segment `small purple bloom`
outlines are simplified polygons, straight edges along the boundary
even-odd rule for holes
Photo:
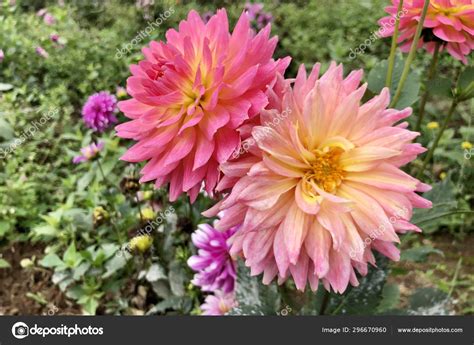
[[[208,295],[205,300],[205,303],[201,305],[201,310],[203,311],[203,315],[213,316],[217,316],[224,315],[237,305],[235,298],[234,293],[225,294],[221,291],[215,291],[214,295]]]
[[[214,14],[213,12],[209,11],[204,13],[203,13],[201,17],[205,24],[206,23],[211,19],[211,18]]]
[[[106,91],[101,91],[90,96],[84,106],[83,105],[82,113],[84,121],[87,127],[91,128],[93,131],[102,132],[107,129],[107,128],[118,121],[114,114],[117,112],[117,98]]]
[[[54,25],[56,21],[55,17],[49,13],[45,13],[45,14],[43,18],[44,22],[48,25]]]
[[[0,49],[0,61],[1,63],[4,59],[4,53],[2,49]]]
[[[59,36],[58,34],[51,34],[50,37],[51,41],[56,43],[58,42],[60,37]]]
[[[246,3],[245,8],[245,12],[246,10],[249,20],[251,21],[255,20],[257,16],[263,8],[263,4],[261,3]]]
[[[264,13],[259,14],[257,18],[257,27],[260,29],[264,28],[265,26],[273,21],[273,16],[269,13],[264,12]]]
[[[236,231],[238,227],[234,227],[225,231],[219,231],[207,224],[200,224],[198,228],[192,235],[192,240],[194,244],[198,249],[198,255],[191,256],[188,260],[188,264],[196,273],[192,282],[194,284],[201,287],[203,291],[211,291],[221,290],[226,293],[233,292],[236,278],[236,270],[235,263],[229,253],[230,246],[228,245],[227,241]]]
[[[48,58],[49,56],[50,55],[46,52],[47,51],[40,46],[38,46],[35,48],[35,52],[40,56],[44,58]]]
[[[72,159],[74,164],[78,164],[84,162],[89,161],[95,158],[103,148],[104,146],[104,142],[100,140],[97,144],[93,143],[83,148],[81,148],[81,155],[76,156]]]

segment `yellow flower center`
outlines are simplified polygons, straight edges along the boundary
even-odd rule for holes
[[[316,158],[310,162],[310,167],[305,174],[304,178],[303,188],[305,193],[314,197],[316,197],[313,190],[313,184],[327,192],[333,193],[341,183],[345,175],[345,174],[339,162],[341,154],[345,151],[339,147],[326,147],[322,150],[319,149],[312,151]]]

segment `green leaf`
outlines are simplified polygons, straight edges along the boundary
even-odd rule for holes
[[[64,265],[64,262],[54,253],[50,253],[47,255],[39,262],[41,266],[49,268],[51,268]]]
[[[0,258],[0,269],[3,268],[9,268],[12,266],[9,263],[9,262],[2,258]]]
[[[7,234],[7,233],[10,229],[10,223],[2,220],[1,222],[0,220],[0,238],[1,238]]]
[[[457,203],[455,195],[455,187],[451,180],[451,176],[449,175],[442,181],[435,184],[431,190],[423,194],[423,197],[431,201],[433,205],[431,209],[414,209],[413,216],[411,222],[416,225],[419,225],[425,232],[430,233],[436,230],[439,225],[437,221],[440,215],[446,214],[457,209]]]
[[[407,78],[396,107],[398,109],[402,109],[409,106],[415,102],[418,98],[420,86],[420,73],[417,71],[411,71]],[[383,60],[378,63],[375,66],[370,72],[368,78],[368,88],[373,92],[378,94],[385,86],[386,77],[388,68],[388,60]],[[401,54],[396,54],[393,72],[392,84],[390,88],[390,94],[392,100],[394,96],[403,71],[404,63]]]
[[[96,313],[97,308],[99,304],[98,300],[94,297],[90,296],[83,296],[78,300],[78,304],[79,304],[84,307],[83,308],[86,313],[90,315],[95,315]]]
[[[229,312],[229,315],[275,315],[280,308],[280,297],[275,282],[268,286],[261,283],[261,277],[251,277],[250,274],[249,269],[244,266],[243,262],[239,259],[236,286],[236,300],[238,305]]]
[[[70,245],[65,252],[63,256],[63,261],[70,267],[76,267],[82,260],[82,255],[76,251],[76,248],[74,242],[70,244]]]
[[[169,275],[168,273],[170,288],[174,295],[179,296],[183,296],[185,293],[184,284],[186,280],[186,274],[179,261],[172,261],[169,266]]]
[[[151,265],[146,274],[146,280],[150,282],[154,282],[160,279],[167,279],[167,277],[166,273],[164,269],[160,264],[154,263],[155,264]]]
[[[427,90],[429,91],[430,95],[436,96],[447,97],[452,97],[452,92],[451,88],[452,86],[452,82],[450,79],[443,77],[439,76],[435,76],[426,86]]]
[[[472,65],[471,67],[467,67],[460,75],[457,83],[457,87],[462,90],[463,90],[467,89],[470,85],[470,84],[474,83],[474,68]]]
[[[438,289],[432,288],[419,288],[411,295],[409,299],[410,307],[407,314],[418,315],[445,315],[449,314],[448,305],[449,298],[447,294],[442,291]]]
[[[5,83],[0,83],[0,91],[7,91],[12,89],[13,87],[13,85]]]
[[[383,289],[382,294],[382,299],[377,309],[378,313],[384,313],[393,309],[396,308],[400,301],[400,293],[398,284],[386,284]]]
[[[422,247],[412,248],[403,251],[401,255],[401,260],[404,261],[421,262],[425,262],[430,254],[437,254],[443,257],[444,257],[444,253],[442,251],[429,246],[420,246]]]
[[[130,255],[124,251],[120,251],[120,255],[118,253],[111,258],[111,259],[107,261],[105,265],[106,271],[103,275],[102,277],[104,278],[108,278],[109,277],[121,269],[126,266],[128,259],[132,256]]]

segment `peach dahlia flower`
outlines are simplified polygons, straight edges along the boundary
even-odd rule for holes
[[[441,42],[440,50],[446,49],[455,59],[460,60],[467,65],[467,57],[474,48],[474,0],[428,0],[430,1],[423,27],[422,35],[419,42],[419,47],[423,46],[431,53],[433,53],[436,42]],[[412,43],[418,22],[420,18],[424,4],[424,0],[405,0],[403,4],[403,9],[400,15],[400,35],[397,41],[401,44],[401,51],[408,52]],[[393,22],[393,17],[388,16],[378,20],[383,29],[382,36],[387,37],[393,35],[394,27]],[[392,0],[392,6],[389,6],[385,9],[390,15],[395,16],[398,8],[399,0]]]
[[[173,202],[183,192],[187,192],[193,202],[205,180],[206,190],[210,195],[219,178],[218,164],[226,161],[240,143],[238,128],[247,120],[256,116],[267,104],[266,87],[275,80],[277,72],[283,73],[289,62],[289,58],[275,61],[271,59],[277,43],[277,37],[270,38],[270,25],[256,34],[250,27],[247,14],[242,14],[232,34],[229,33],[226,10],[220,10],[205,24],[195,11],[190,11],[187,20],[181,21],[178,31],[171,29],[166,33],[167,42],[151,42],[150,47],[142,49],[146,58],[130,68],[133,76],[127,80],[127,91],[133,98],[119,103],[119,108],[132,120],[116,127],[118,137],[134,139],[137,143],[126,152],[122,159],[131,162],[149,161],[142,171],[141,183],[154,180],[156,188],[170,182],[170,198]]]
[[[229,181],[237,181],[228,196],[204,214],[208,216],[224,211],[216,228],[226,229],[238,224],[242,226],[231,239],[230,254],[243,256],[253,275],[263,274],[263,282],[268,285],[276,276],[280,284],[292,275],[298,289],[304,290],[308,281],[312,290],[316,290],[321,279],[326,289],[343,293],[349,284],[358,285],[356,271],[363,275],[367,273],[369,264],[376,265],[373,249],[393,260],[399,260],[399,251],[395,244],[399,242],[398,233],[421,230],[409,222],[414,207],[427,208],[432,204],[415,193],[431,189],[399,169],[426,149],[411,142],[419,133],[408,131],[406,122],[395,123],[411,115],[411,107],[403,110],[389,109],[389,89],[383,89],[381,94],[361,105],[361,100],[367,85],[359,86],[363,71],[353,71],[344,80],[342,65],[332,64],[326,73],[318,79],[319,67],[317,63],[308,78],[302,65],[291,89],[290,82],[279,78],[271,97],[270,105],[261,114],[261,123],[271,124],[252,128],[252,135],[260,152],[250,151],[221,166],[225,175],[217,188],[222,189],[232,185]],[[287,116],[277,123],[273,120],[286,111]]]

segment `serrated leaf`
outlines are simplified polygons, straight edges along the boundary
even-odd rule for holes
[[[185,293],[184,284],[186,280],[186,274],[181,265],[178,261],[172,261],[169,266],[169,273],[168,275],[170,287],[174,295],[179,296],[183,296]]]
[[[126,266],[128,260],[131,256],[130,255],[126,256],[127,255],[124,250],[121,255],[116,255],[106,262],[105,266],[106,270],[102,277],[104,278],[108,278],[109,277],[119,270]]]

